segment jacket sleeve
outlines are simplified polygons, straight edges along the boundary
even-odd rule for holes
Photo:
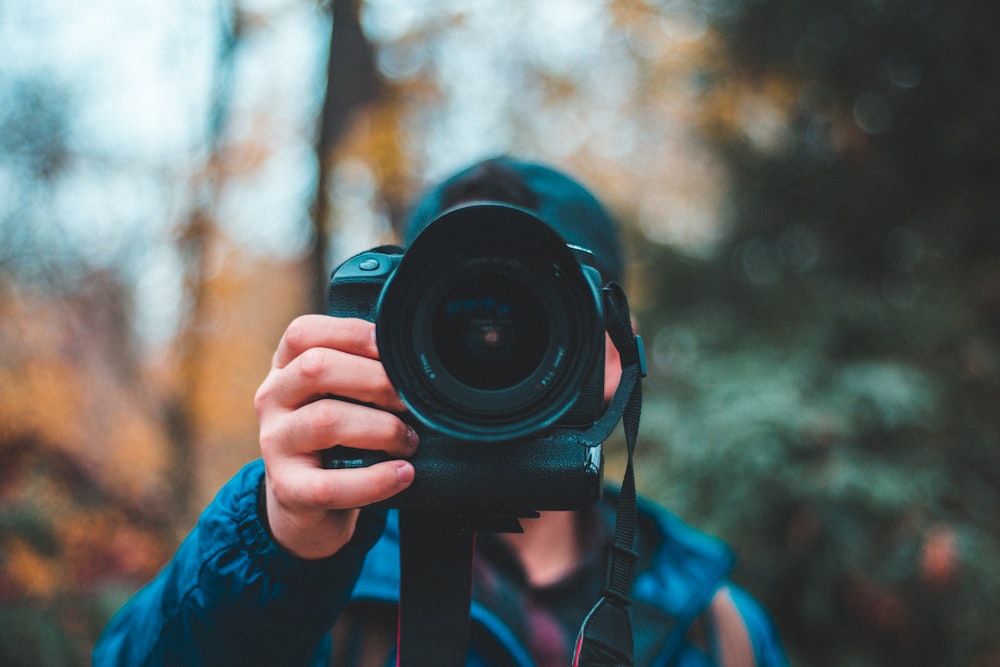
[[[117,613],[101,635],[93,654],[93,665],[305,665],[325,662],[329,648],[329,630],[348,601],[368,550],[378,539],[384,527],[385,512],[363,510],[354,537],[340,552],[324,560],[308,561],[291,556],[272,540],[258,512],[258,498],[263,480],[264,464],[259,460],[249,464],[223,488],[205,511],[170,563]]]

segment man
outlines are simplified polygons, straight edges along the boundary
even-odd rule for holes
[[[419,435],[398,416],[406,410],[382,368],[372,323],[310,314],[291,322],[277,348],[270,372],[256,394],[262,460],[250,464],[219,492],[171,563],[114,618],[94,650],[95,664],[284,664],[385,665],[394,659],[399,578],[397,517],[368,507],[397,494],[413,482],[416,470],[407,459],[419,449]],[[469,665],[570,665],[577,630],[604,586],[604,559],[614,525],[614,493],[595,509],[577,512],[547,512],[523,523],[523,534],[481,535],[477,542]],[[725,581],[734,560],[728,548],[659,509],[641,504],[637,546],[640,555],[632,592],[636,663],[643,665],[784,665],[784,655],[767,615],[748,595]],[[417,208],[407,231],[408,242],[441,211],[464,201],[487,200],[509,203],[533,211],[571,243],[592,249],[604,279],[620,280],[624,263],[615,225],[596,199],[577,182],[545,166],[501,158],[474,165],[430,192]],[[334,444],[386,452],[394,458],[365,468],[324,470],[318,453]],[[616,348],[606,345],[605,399],[615,391],[621,370]]]

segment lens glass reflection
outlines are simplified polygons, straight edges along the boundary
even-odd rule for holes
[[[460,383],[479,390],[505,390],[527,379],[543,360],[549,341],[548,321],[541,302],[534,290],[522,282],[503,274],[480,274],[451,289],[434,309],[432,341],[439,359],[449,374]]]

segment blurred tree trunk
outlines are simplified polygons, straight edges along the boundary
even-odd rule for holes
[[[332,6],[331,32],[327,66],[326,88],[315,148],[319,172],[312,215],[314,239],[309,258],[312,285],[311,312],[326,313],[327,255],[332,225],[328,190],[334,165],[333,150],[348,128],[349,122],[357,109],[379,97],[382,88],[375,64],[374,49],[363,33],[359,19],[360,0],[333,0]]]
[[[196,476],[194,449],[196,434],[196,409],[194,404],[199,380],[200,366],[203,362],[205,293],[208,251],[216,230],[213,214],[224,170],[223,141],[230,108],[234,62],[242,34],[237,0],[220,7],[220,44],[215,71],[216,76],[207,134],[208,155],[201,171],[194,176],[192,188],[194,205],[178,236],[178,250],[184,267],[182,303],[188,307],[182,315],[178,338],[179,375],[175,395],[167,404],[167,420],[172,444],[175,448],[177,465],[173,482],[175,504],[180,510],[178,518],[183,522],[189,513],[200,509],[192,506]]]
[[[174,480],[175,501],[184,521],[199,507],[193,506],[199,474],[195,468],[199,417],[196,405],[210,332],[206,330],[207,274],[213,244],[217,242],[217,230],[214,215],[218,193],[226,174],[225,136],[230,114],[233,69],[244,30],[238,1],[225,6],[221,23],[222,34],[215,71],[217,76],[207,138],[210,150],[202,171],[194,182],[194,205],[179,236],[178,245],[183,262],[186,311],[178,339],[179,369],[177,392],[170,404],[168,420],[178,462]],[[327,191],[333,167],[332,152],[348,128],[353,113],[361,106],[377,97],[381,88],[375,66],[373,48],[361,31],[358,0],[334,0],[331,5],[331,30],[326,72],[326,89],[314,147],[319,168],[315,198],[311,218],[315,240],[308,257],[309,311],[324,312],[327,277],[326,258],[332,224]]]

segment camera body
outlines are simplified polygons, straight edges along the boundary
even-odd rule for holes
[[[409,411],[403,416],[420,434],[420,449],[411,459],[417,471],[413,485],[384,504],[398,508],[459,514],[525,516],[541,510],[571,510],[593,505],[601,496],[603,468],[601,443],[587,441],[586,431],[603,413],[605,323],[601,292],[603,281],[588,250],[568,245],[553,229],[525,209],[491,202],[468,204],[446,211],[429,224],[405,252],[391,245],[362,252],[337,267],[330,278],[328,315],[375,321],[380,356],[387,374]],[[381,453],[338,446],[324,451],[323,464],[329,468],[360,467],[389,458]]]

